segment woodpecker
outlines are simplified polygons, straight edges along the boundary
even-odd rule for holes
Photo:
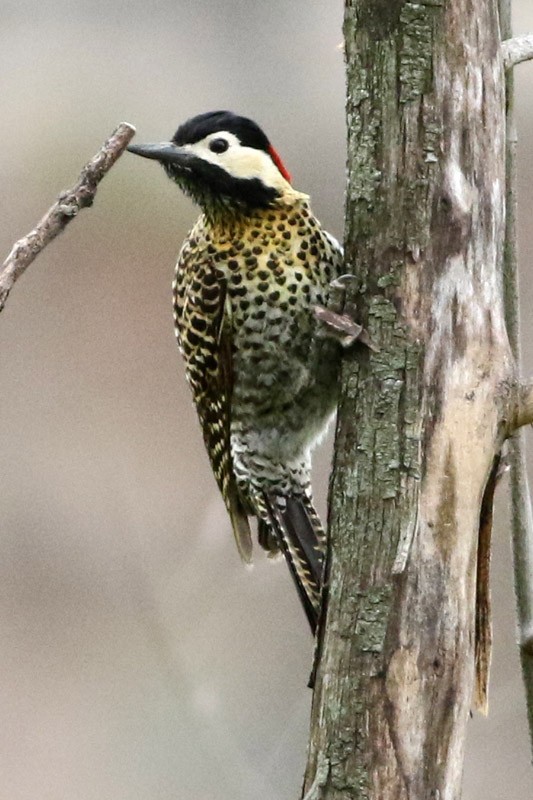
[[[339,343],[321,333],[316,308],[328,307],[332,282],[342,274],[343,255],[339,244],[322,227],[310,209],[308,196],[292,188],[290,175],[265,133],[254,121],[223,110],[198,115],[182,124],[169,142],[128,146],[130,152],[160,162],[168,176],[200,207],[202,213],[183,244],[178,257],[173,288],[175,330],[211,464],[230,517],[239,553],[245,562],[251,562],[252,544],[249,517],[257,517],[259,544],[272,554],[283,551],[313,633],[316,628],[320,604],[326,543],[325,533],[313,504],[310,479],[311,451],[324,433],[336,408],[340,351]]]

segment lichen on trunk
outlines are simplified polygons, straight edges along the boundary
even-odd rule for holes
[[[354,275],[349,296],[378,351],[358,347],[345,358],[331,488],[329,584],[312,715],[310,747],[304,790],[324,799],[459,798],[465,726],[473,697],[478,539],[484,493],[507,430],[510,395],[516,377],[504,323],[501,278],[505,185],[504,152],[504,86],[496,0],[479,5],[457,0],[418,3],[347,0],[345,20],[349,176],[346,205],[346,267]]]

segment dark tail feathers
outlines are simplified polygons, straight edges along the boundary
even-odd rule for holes
[[[297,495],[288,497],[269,495],[265,495],[264,499],[268,517],[265,521],[276,537],[280,548],[284,554],[313,634],[315,633],[320,609],[326,542],[326,537],[319,518],[308,495]]]

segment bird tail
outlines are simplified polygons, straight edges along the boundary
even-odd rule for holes
[[[266,516],[264,522],[268,532],[263,531],[262,538],[270,542],[274,533],[278,546],[284,554],[313,634],[316,630],[320,610],[326,543],[326,537],[318,515],[314,508],[310,497],[305,494],[286,497],[264,494],[264,500]]]

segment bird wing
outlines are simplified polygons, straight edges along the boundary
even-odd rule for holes
[[[231,407],[233,380],[231,341],[231,308],[227,301],[226,282],[223,273],[207,260],[197,261],[191,251],[184,247],[178,262],[174,292],[174,303],[176,330],[179,346],[186,363],[186,371],[203,432],[203,437],[215,477],[229,512],[239,553],[245,562],[251,562],[252,542],[248,519],[239,497],[232,467],[230,439]]]

